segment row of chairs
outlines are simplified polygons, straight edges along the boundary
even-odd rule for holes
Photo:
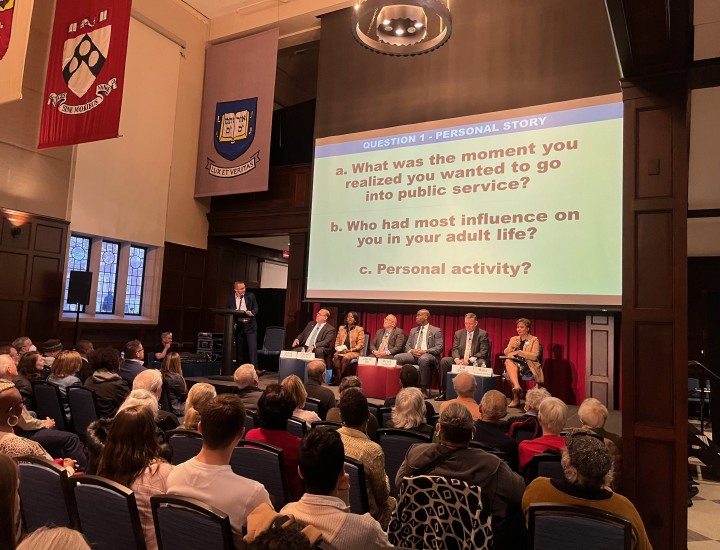
[[[33,387],[36,408],[36,412],[39,418],[44,418],[48,417],[54,420],[57,429],[75,432],[84,442],[88,425],[98,418],[94,392],[82,386],[71,386],[67,388],[67,399],[70,409],[71,421],[69,425],[66,420],[62,404],[60,389],[57,385],[46,382],[34,382]]]

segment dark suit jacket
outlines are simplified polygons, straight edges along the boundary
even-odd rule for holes
[[[309,377],[305,385],[308,396],[319,400],[320,402],[318,406],[318,415],[322,420],[326,419],[329,410],[335,407],[336,401],[334,392],[330,389],[324,386],[316,380]]]
[[[236,327],[237,330],[243,329],[246,332],[250,332],[257,331],[257,324],[256,317],[259,311],[257,301],[253,293],[246,291],[244,295],[247,310],[252,312],[252,316],[248,317],[238,317]],[[227,304],[227,309],[238,309],[236,306],[235,293],[233,292],[229,298]],[[247,323],[243,322],[242,319],[249,319]]]
[[[323,327],[319,332],[315,341],[315,345],[316,351],[323,352],[326,357],[334,348],[336,333],[336,328],[326,322]],[[315,327],[316,321],[312,321],[307,324],[305,328],[297,337],[300,346],[304,346],[306,341]]]
[[[475,357],[484,359],[487,365],[491,363],[488,356],[489,348],[489,341],[487,332],[476,327],[473,336],[470,355]],[[465,351],[465,345],[467,338],[467,329],[462,329],[455,332],[453,342],[451,353],[453,359],[462,359]]]
[[[444,350],[444,342],[440,328],[428,324],[424,326],[427,333],[426,341],[427,343],[427,352],[439,359]],[[419,345],[418,339],[419,327],[417,326],[411,330],[404,351],[409,352],[414,349]]]
[[[136,376],[145,370],[147,370],[139,360],[129,360],[125,359],[121,361],[119,368],[118,373],[131,387]]]
[[[387,346],[387,350],[390,356],[400,353],[403,349],[404,341],[404,332],[399,327],[394,327],[390,333]],[[379,350],[385,331],[382,327],[376,334],[369,348],[369,353]]]
[[[485,422],[479,420],[475,422],[476,432],[474,439],[479,442],[503,452],[510,467],[515,472],[519,471],[518,450],[518,442],[504,433],[498,425],[489,422]]]

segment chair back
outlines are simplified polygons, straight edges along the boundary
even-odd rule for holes
[[[469,443],[469,448],[473,448],[480,449],[486,452],[494,455],[504,461],[507,461],[505,452],[495,448],[478,441],[472,440]]]
[[[382,406],[378,408],[377,417],[379,427],[392,427],[392,407]]]
[[[306,402],[303,408],[305,410],[312,411],[319,415],[320,400],[316,398],[307,397]]]
[[[88,426],[98,418],[96,406],[96,400],[94,392],[84,387],[71,386],[67,388],[67,396],[70,408],[75,433],[79,436],[82,441],[85,441]]]
[[[580,548],[591,550],[609,549],[630,550],[632,545],[632,524],[629,519],[594,508],[576,505],[546,504],[530,504],[528,512],[528,525],[530,544],[534,550],[554,550],[558,548]]]
[[[180,548],[207,548],[227,550],[234,550],[231,527],[228,515],[217,509],[193,498],[165,495],[150,496],[150,502],[159,550],[172,550]]]
[[[561,464],[561,454],[552,452],[538,453],[526,464],[523,470],[527,485],[538,476],[561,480],[565,480],[564,471]]]
[[[519,442],[529,439],[533,439],[542,435],[542,430],[537,417],[533,416],[528,416],[523,420],[513,422],[509,427],[507,434]]]
[[[291,417],[287,423],[287,431],[291,434],[301,438],[306,434],[307,428],[305,421],[295,417]]]
[[[398,470],[405,459],[406,453],[411,446],[418,443],[430,443],[433,436],[408,430],[389,428],[378,429],[378,441],[383,450],[385,459],[385,469],[389,479],[391,492],[391,496],[397,496],[399,490],[395,485],[395,478]]]
[[[163,381],[161,394],[158,401],[160,409],[167,412],[173,412],[169,397],[169,392],[167,382]]]
[[[266,328],[262,346],[262,348],[257,352],[262,355],[279,355],[284,346],[285,330],[283,327],[277,326],[271,326]]]
[[[480,487],[467,485],[464,481],[436,476],[415,476],[403,479],[396,509],[393,513],[388,530],[388,537],[391,544],[404,548],[451,548],[459,550],[484,549],[489,550],[492,546],[491,514],[483,508]]]
[[[48,525],[77,528],[78,523],[76,506],[67,470],[46,458],[34,456],[25,456],[16,458],[19,469],[19,492],[22,518],[26,532],[31,532],[42,526]]]
[[[196,456],[200,451],[202,447],[202,436],[198,431],[180,428],[176,428],[165,433],[165,439],[172,449],[172,457],[171,464],[178,465]]]
[[[245,421],[245,433],[246,433],[253,429],[260,427],[259,417],[256,411],[246,410]]]
[[[44,418],[48,417],[54,420],[56,428],[62,430],[67,430],[65,418],[61,401],[60,390],[57,385],[42,381],[33,383],[33,390],[35,398],[36,407],[36,411],[38,418]]]
[[[92,548],[102,550],[121,550],[128,549],[145,550],[146,546],[134,493],[129,488],[99,476],[84,475],[71,477],[80,523],[80,529],[87,539]]]
[[[259,442],[244,440],[240,440],[238,446],[234,448],[230,461],[233,472],[248,479],[252,479],[262,484],[270,495],[274,508],[279,511],[288,501],[288,491],[285,474],[283,451],[276,447]]]
[[[349,475],[349,501],[351,513],[362,514],[369,512],[369,506],[366,481],[364,471],[364,467],[362,463],[350,457],[346,456],[344,466],[345,470]]]
[[[328,421],[316,421],[311,423],[311,428],[314,429],[319,428],[324,429],[328,429],[337,430],[343,426],[339,423]]]

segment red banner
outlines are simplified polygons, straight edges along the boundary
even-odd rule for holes
[[[22,86],[24,69],[33,5],[33,0],[0,0],[0,76],[0,104],[20,99],[22,95]]]
[[[38,148],[43,149],[117,137],[121,109],[131,4],[131,0],[57,0],[48,66]]]

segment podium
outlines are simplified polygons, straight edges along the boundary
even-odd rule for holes
[[[219,308],[210,308],[210,311],[218,315],[222,315],[224,319],[223,338],[223,350],[221,374],[230,376],[234,374],[233,364],[232,347],[234,336],[234,327],[235,323],[238,318],[248,318],[247,312],[233,309]]]
[[[474,377],[477,383],[477,387],[473,398],[479,403],[486,392],[497,388],[498,382],[501,377],[499,375],[495,375],[487,377],[473,374]],[[448,372],[446,376],[446,399],[448,400],[457,398],[457,394],[454,388],[454,379],[460,373],[456,372]]]

